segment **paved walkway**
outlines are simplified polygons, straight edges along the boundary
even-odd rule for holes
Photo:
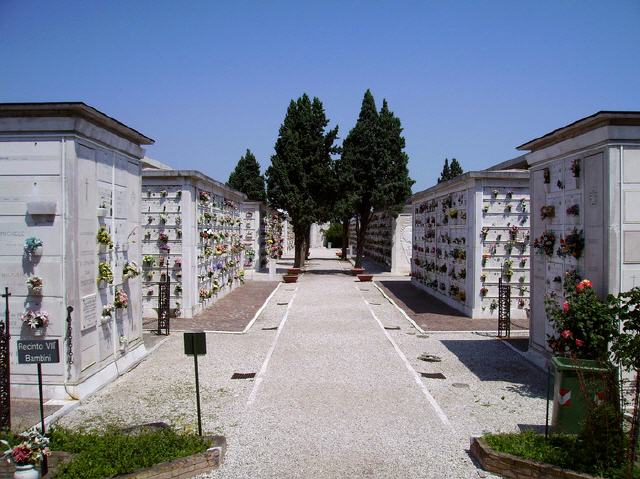
[[[374,308],[382,305],[369,297],[375,287],[334,271],[349,267],[331,258],[333,252],[326,252],[326,258],[314,258],[298,284],[272,346],[262,365],[247,401],[246,415],[230,440],[225,466],[212,477],[229,478],[272,478],[297,477],[314,478],[377,477],[382,478],[455,477],[477,477],[475,468],[460,444],[460,437],[451,421],[389,332],[402,329],[396,323],[390,324],[384,315],[377,316]]]
[[[398,309],[372,284],[360,283],[340,270],[351,266],[335,260],[334,251],[314,250],[306,273],[293,285],[281,284],[246,335],[207,333],[208,355],[199,358],[203,426],[204,432],[225,435],[229,444],[223,468],[204,477],[219,479],[242,478],[479,478],[479,473],[468,455],[469,437],[488,431],[513,431],[544,426],[546,376],[501,341],[476,333],[419,333]],[[196,422],[193,359],[184,355],[182,333],[173,333],[141,364],[94,395],[59,421],[69,427],[129,426],[162,420],[180,429],[194,430]],[[237,373],[256,373],[255,379],[235,379]]]

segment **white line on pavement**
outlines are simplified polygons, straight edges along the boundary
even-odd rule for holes
[[[383,325],[369,304],[365,300],[365,303],[370,312],[380,327],[383,333],[391,344],[396,352],[403,362],[408,371],[411,373],[416,383],[420,388],[427,399],[444,425],[453,430],[453,427],[448,418],[428,389],[420,377],[396,343],[391,337],[389,333],[385,330]]]
[[[407,320],[421,333],[423,334],[426,332],[411,318],[410,318],[406,312],[396,304],[394,300],[387,295],[383,289],[374,282],[373,284],[382,294],[404,317]]]
[[[265,374],[281,333],[289,316],[289,312],[294,301],[297,290],[296,288],[288,305],[285,314],[278,327],[274,340],[256,377],[253,389],[252,390],[247,401],[247,406],[251,406],[254,402],[256,398],[258,390],[263,380]]]

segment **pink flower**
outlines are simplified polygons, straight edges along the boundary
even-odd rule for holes
[[[563,313],[567,314],[568,313],[570,308],[569,303],[565,301],[562,307]]]
[[[13,448],[12,452],[12,456],[14,461],[19,464],[27,463],[31,455],[31,449],[27,446],[22,444]]]
[[[565,330],[561,332],[561,336],[566,339],[572,337],[572,334],[570,330]]]
[[[592,283],[590,280],[586,279],[583,279],[576,287],[577,291],[581,292],[582,291],[586,288],[590,288],[592,287]]]
[[[581,347],[584,346],[585,342],[583,340],[577,339],[575,341],[577,347]]]

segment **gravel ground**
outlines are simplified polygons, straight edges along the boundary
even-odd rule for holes
[[[204,430],[226,435],[229,444],[224,466],[202,478],[332,478],[357,477],[404,478],[469,478],[494,476],[478,472],[468,455],[469,437],[487,431],[515,431],[522,427],[545,424],[545,375],[495,339],[470,333],[419,334],[372,284],[357,283],[353,277],[328,272],[348,266],[335,260],[334,251],[314,250],[308,272],[295,284],[280,288],[251,330],[245,335],[208,335],[208,355],[200,361]],[[163,420],[182,428],[195,428],[192,360],[182,355],[182,336],[174,334],[149,358],[61,420],[65,426],[97,426],[108,423],[133,424]],[[230,380],[233,372],[257,372],[256,380]],[[439,356],[441,362],[424,362],[417,358],[424,353]],[[415,373],[442,373],[446,379],[423,378]]]

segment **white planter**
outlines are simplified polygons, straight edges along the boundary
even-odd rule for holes
[[[97,207],[97,217],[105,217],[108,215],[109,209],[107,208],[103,208],[99,207],[98,209]]]
[[[14,474],[14,479],[40,479],[41,475],[39,469],[35,468],[35,466],[31,464],[27,465],[16,465],[16,470]]]
[[[103,254],[107,253],[108,249],[108,245],[107,245],[100,243],[98,245],[98,252],[101,254]]]
[[[42,296],[43,292],[43,288],[41,287],[29,287],[29,294],[33,296]]]

